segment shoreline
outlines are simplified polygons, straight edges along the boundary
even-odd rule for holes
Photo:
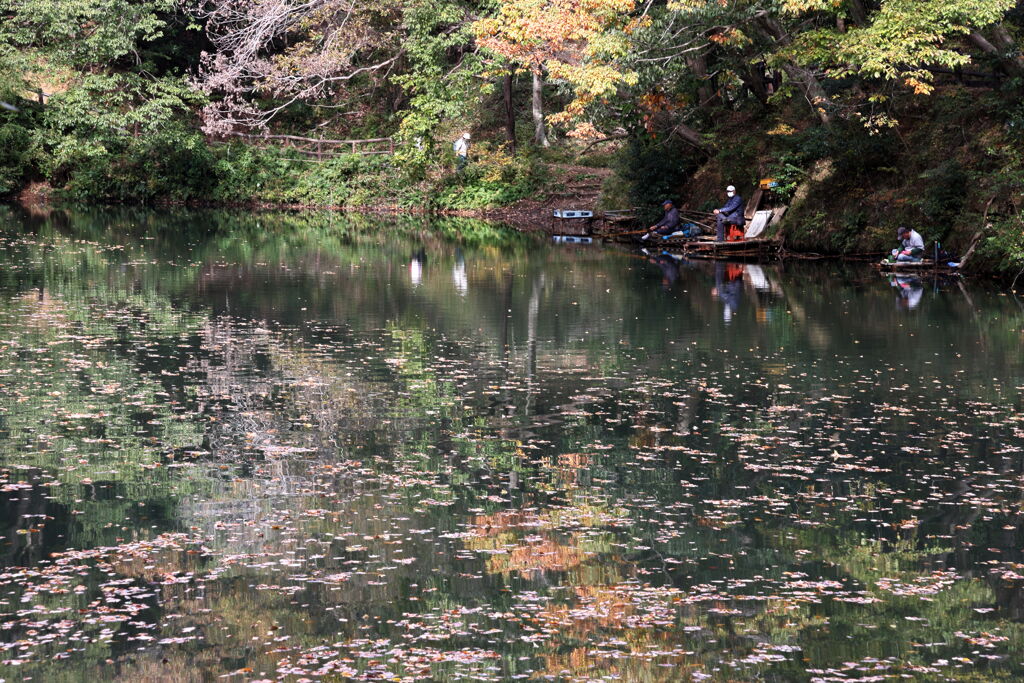
[[[508,206],[489,209],[433,209],[386,204],[372,206],[356,205],[285,204],[269,202],[159,202],[153,205],[121,203],[93,205],[104,207],[173,208],[246,210],[264,212],[289,212],[324,211],[381,216],[413,215],[426,218],[433,217],[467,218],[500,223],[515,231],[527,234],[559,234],[550,230],[549,217],[538,213],[545,202],[527,199]],[[783,248],[779,256],[769,261],[804,260],[815,260],[872,264],[884,257],[886,251],[847,254],[792,250]],[[25,188],[21,193],[0,202],[14,205],[31,212],[43,210],[59,210],[63,207],[46,193],[31,192],[32,188]],[[1012,293],[1013,274],[984,270],[968,269],[962,273],[999,282]],[[604,240],[600,235],[594,235],[594,240]]]
[[[163,201],[152,204],[116,203],[95,204],[91,206],[110,207],[168,208],[179,207],[194,209],[228,209],[272,212],[327,211],[374,215],[403,215],[469,218],[504,223],[521,232],[543,232],[546,227],[545,217],[536,214],[540,208],[537,201],[527,199],[508,206],[482,209],[446,209],[417,206],[409,207],[395,204],[365,205],[335,205],[252,201],[230,202],[195,202]],[[32,184],[15,194],[0,199],[0,203],[7,203],[19,206],[28,211],[63,209],[61,200],[55,199],[37,184]]]

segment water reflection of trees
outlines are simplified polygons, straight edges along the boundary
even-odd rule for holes
[[[1020,582],[982,577],[977,547],[996,547],[1009,563],[1017,559],[1019,487],[1004,483],[1020,476],[1020,426],[1005,399],[1020,376],[1020,312],[999,298],[980,309],[955,289],[929,293],[912,317],[895,307],[884,282],[835,268],[763,272],[766,284],[739,270],[740,304],[725,321],[713,266],[686,265],[668,292],[642,261],[590,251],[475,248],[424,235],[412,240],[366,231],[277,227],[209,238],[171,257],[144,244],[122,257],[98,222],[94,247],[13,247],[31,265],[5,277],[5,326],[33,349],[72,334],[64,340],[94,366],[85,385],[81,370],[53,355],[13,360],[4,369],[27,367],[60,376],[47,386],[18,385],[34,411],[4,428],[26,443],[25,426],[55,410],[54,387],[103,417],[103,434],[70,428],[34,465],[60,481],[65,508],[117,467],[118,477],[83,518],[97,534],[74,537],[81,544],[113,543],[124,526],[144,536],[149,523],[129,510],[139,500],[166,525],[188,527],[208,538],[216,559],[176,569],[212,573],[198,584],[167,584],[153,604],[185,621],[158,619],[169,638],[186,623],[205,632],[204,649],[159,648],[168,668],[134,655],[124,677],[171,670],[184,681],[198,667],[223,674],[246,665],[273,672],[278,631],[300,649],[369,636],[401,642],[408,615],[450,615],[445,648],[481,646],[500,638],[504,659],[555,675],[648,677],[711,669],[731,652],[755,670],[785,647],[798,647],[816,663],[888,657],[906,641],[940,642],[954,630],[987,627],[973,607],[997,603],[1012,619]],[[954,567],[963,576],[930,601],[834,604],[786,576],[801,572],[874,597],[880,579],[906,583]],[[123,455],[69,472],[61,469],[62,448],[94,438],[116,440]],[[724,577],[773,597],[745,600],[711,586]],[[862,626],[913,615],[904,637]],[[34,493],[13,502],[52,516],[57,503]],[[512,618],[466,617],[460,610],[481,604]],[[772,672],[805,676],[805,665],[789,660]],[[48,535],[35,553],[15,560],[33,562],[59,541]],[[418,284],[411,281],[409,258],[424,252]],[[237,659],[224,655],[242,641],[260,644]],[[117,406],[124,395],[145,397],[139,411]],[[900,653],[902,666],[925,666],[924,655]],[[83,388],[116,384],[119,392],[86,396]],[[118,570],[140,582],[151,579],[144,567]],[[546,598],[532,607],[518,599],[533,592]]]

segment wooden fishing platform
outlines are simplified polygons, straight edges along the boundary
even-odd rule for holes
[[[686,236],[674,236],[667,239],[655,234],[643,241],[646,229],[623,230],[628,218],[632,218],[637,211],[606,212],[603,223],[593,234],[598,237],[622,243],[637,244],[645,247],[682,253],[689,258],[749,260],[767,260],[779,257],[782,242],[776,238],[767,238],[763,236],[771,226],[777,226],[788,209],[773,193],[779,185],[773,178],[766,178],[761,180],[744,211],[745,225],[735,229],[739,238],[719,242],[707,233],[715,233],[715,214],[687,209],[679,209],[682,230],[701,229],[705,234],[696,237]],[[635,226],[635,220],[629,220],[628,225]]]
[[[916,273],[922,273],[937,272],[945,274],[955,274],[959,272],[959,268],[951,267],[944,263],[937,263],[933,260],[929,259],[918,261],[897,261],[893,262],[886,260],[881,261],[877,265],[882,271],[891,272]]]
[[[778,257],[781,243],[776,239],[760,238],[719,242],[710,236],[689,240],[684,247],[684,254],[690,258],[721,259],[747,259],[766,260]]]
[[[654,234],[647,240],[641,240],[643,231],[615,234],[602,234],[598,232],[595,236],[618,242],[656,249],[682,253],[689,258],[769,260],[778,257],[781,245],[780,240],[768,238],[758,238],[718,242],[711,236],[689,237],[677,236],[666,239]]]

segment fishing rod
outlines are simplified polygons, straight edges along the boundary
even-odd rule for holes
[[[598,236],[603,238],[627,236],[641,234],[648,232],[648,229],[643,229],[639,230],[627,231],[621,232],[604,234]]]
[[[688,223],[692,223],[706,229],[712,230],[716,228],[709,224],[693,219],[686,219]]]
[[[646,233],[649,229],[643,229],[639,230],[629,231],[605,234],[600,236],[606,238],[628,236]],[[707,230],[714,230],[715,227],[705,222],[691,218],[686,218],[685,220]],[[704,217],[711,217],[716,214],[704,212],[687,210],[682,210],[678,213],[688,215],[698,215]]]

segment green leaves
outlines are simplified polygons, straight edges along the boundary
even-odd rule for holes
[[[464,120],[476,114],[482,95],[480,76],[485,66],[473,47],[471,26],[472,6],[453,0],[409,0],[403,7],[403,28],[407,35],[404,44],[409,65],[405,72],[391,79],[409,95],[409,103],[402,115],[398,135],[408,143],[400,152],[399,160],[415,174],[431,160],[450,149],[447,138],[455,136],[455,127],[465,126]]]
[[[887,0],[873,17],[869,26],[852,29],[840,39],[835,56],[837,62],[851,64],[850,71],[863,77],[901,81],[919,94],[930,94],[932,77],[926,67],[937,66],[952,68],[970,63],[970,56],[956,49],[952,39],[999,21],[1016,4],[1011,0]]]
[[[0,0],[0,14],[11,17],[0,30],[0,38],[18,47],[34,51],[51,66],[78,69],[107,65],[126,56],[138,56],[138,43],[160,37],[166,25],[164,15],[175,10],[175,0]]]

